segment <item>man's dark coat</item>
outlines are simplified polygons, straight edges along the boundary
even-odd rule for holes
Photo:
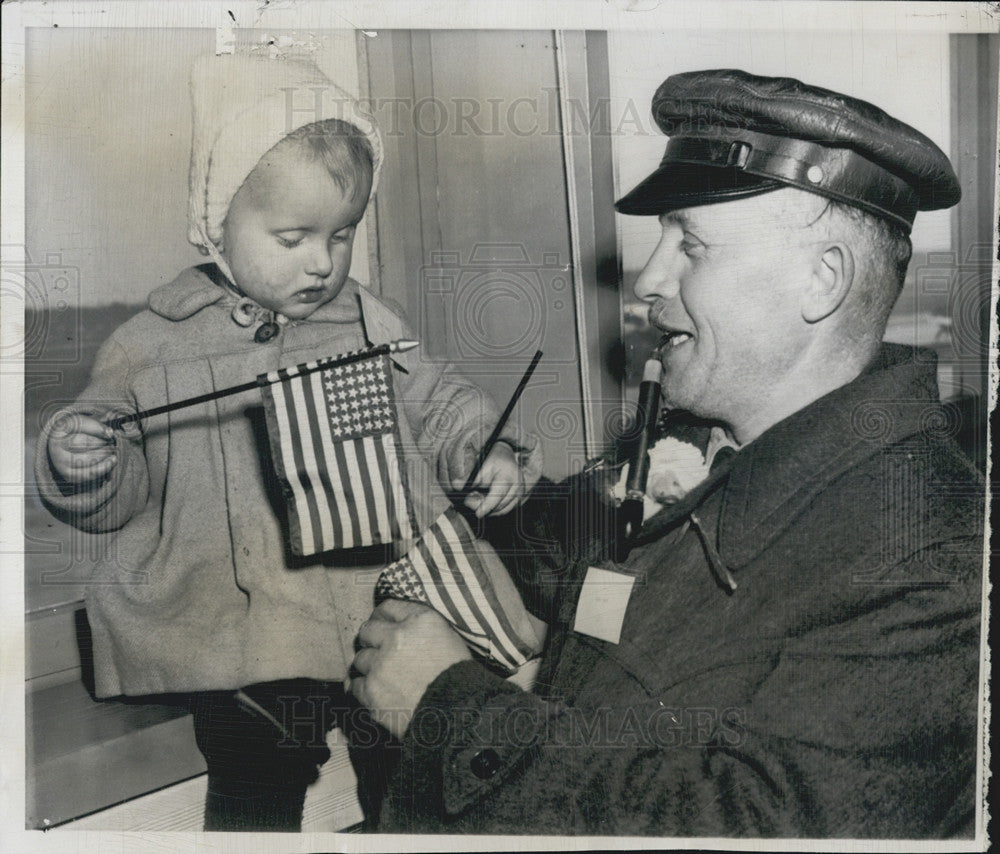
[[[638,542],[622,564],[607,559],[613,521],[585,489],[541,494],[521,510],[519,531],[505,543],[530,608],[551,624],[549,644],[534,693],[527,693],[471,661],[454,665],[431,683],[405,736],[399,767],[381,814],[381,831],[686,836],[757,836],[939,838],[971,834],[974,823],[985,485],[951,439],[950,411],[938,405],[933,358],[926,353],[887,345],[867,372],[769,429],[684,499],[646,522]],[[601,566],[635,578],[618,644],[573,630],[577,603],[587,566]]]

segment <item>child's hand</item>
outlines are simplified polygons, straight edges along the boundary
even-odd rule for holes
[[[509,512],[523,502],[534,483],[526,483],[521,467],[512,448],[502,441],[495,445],[486,458],[471,492],[465,500],[465,505],[481,518],[487,515],[502,515]]]
[[[105,476],[118,463],[114,442],[114,432],[110,427],[90,416],[77,413],[67,413],[59,418],[51,430],[48,442],[48,454],[53,470],[64,480],[72,484],[81,484],[97,480]]]

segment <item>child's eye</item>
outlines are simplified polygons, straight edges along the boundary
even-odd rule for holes
[[[285,237],[281,235],[276,235],[277,242],[283,247],[288,248],[294,248],[302,242],[303,237],[290,238],[292,237]]]
[[[330,240],[335,243],[344,243],[352,241],[354,238],[356,229],[353,226],[335,233]]]

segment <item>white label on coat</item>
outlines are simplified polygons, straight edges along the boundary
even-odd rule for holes
[[[633,576],[601,568],[590,566],[587,571],[578,601],[574,625],[574,631],[616,644],[620,641],[621,631],[627,607],[635,580]]]

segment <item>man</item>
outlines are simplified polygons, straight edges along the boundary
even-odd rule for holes
[[[948,435],[930,354],[880,343],[910,257],[909,231],[916,211],[955,205],[960,191],[949,161],[930,140],[869,104],[792,80],[755,77],[738,71],[708,71],[669,77],[653,97],[653,116],[670,139],[660,168],[616,205],[621,213],[660,216],[662,237],[635,285],[661,338],[663,404],[714,424],[711,448],[727,443],[739,448],[686,496],[647,519],[627,549],[613,541],[614,515],[584,477],[570,489],[538,497],[523,508],[515,537],[511,561],[530,608],[550,625],[548,645],[534,692],[526,692],[471,660],[463,643],[436,613],[413,603],[387,600],[361,629],[352,690],[402,742],[400,764],[380,819],[384,831],[929,838],[971,835],[974,825],[984,485]]]

